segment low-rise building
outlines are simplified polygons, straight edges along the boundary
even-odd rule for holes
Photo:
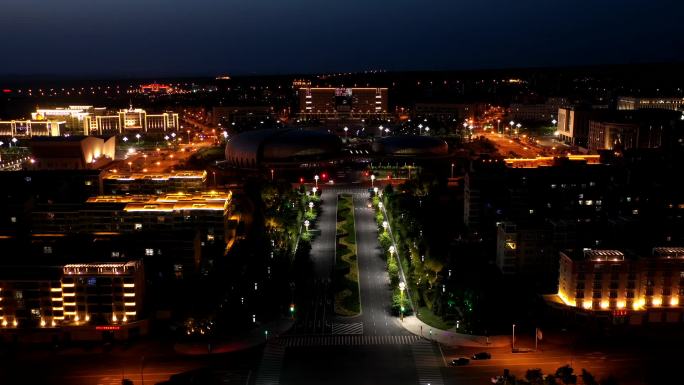
[[[630,323],[655,322],[683,322],[680,300],[684,294],[684,247],[656,247],[650,256],[641,256],[629,255],[617,250],[597,250],[585,249],[581,251],[565,251],[560,253],[559,286],[557,296],[565,306],[592,313],[619,316],[627,316],[636,313],[643,313],[642,317],[630,317]]]
[[[130,194],[159,194],[173,192],[191,192],[203,190],[206,184],[207,175],[207,171],[180,171],[164,173],[134,173],[110,170],[102,176],[103,193],[107,195]]]

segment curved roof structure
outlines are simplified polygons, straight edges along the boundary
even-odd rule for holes
[[[225,150],[226,160],[234,166],[246,168],[257,168],[265,164],[297,162],[327,159],[336,155],[340,152],[342,142],[338,136],[325,132],[296,129],[268,129],[251,131],[239,134],[231,138],[228,142]]]
[[[408,156],[421,157],[442,156],[448,154],[448,145],[445,141],[435,137],[427,136],[406,135],[402,136],[393,136],[380,138],[374,142],[372,146],[373,152],[380,155],[397,156]]]

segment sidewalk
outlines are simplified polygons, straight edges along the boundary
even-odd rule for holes
[[[479,347],[487,348],[496,347],[506,347],[511,345],[510,336],[500,335],[488,337],[472,335],[458,333],[452,329],[448,330],[441,330],[428,325],[423,322],[415,316],[405,316],[403,322],[399,322],[406,330],[414,334],[437,342],[443,345],[452,346]]]
[[[268,331],[268,339],[276,338],[280,335],[286,332],[294,325],[294,321],[288,318],[282,318],[282,319],[270,322],[255,329],[250,330],[246,335],[227,341],[216,340],[199,343],[179,343],[175,344],[174,349],[178,354],[193,355],[215,354],[235,352],[252,348],[260,345],[266,343],[266,331]]]

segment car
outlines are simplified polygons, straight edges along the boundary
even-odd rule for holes
[[[470,361],[468,358],[464,357],[459,357],[461,358],[453,359],[450,363],[450,365],[453,366],[460,366],[467,365]]]
[[[487,352],[481,352],[473,355],[472,358],[474,360],[486,360],[491,359],[491,354]]]

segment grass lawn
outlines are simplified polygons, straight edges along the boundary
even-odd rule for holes
[[[418,310],[418,318],[425,323],[435,328],[443,330],[447,330],[455,326],[455,322],[451,321],[444,322],[441,317],[435,315],[431,310],[426,307],[419,307]]]

